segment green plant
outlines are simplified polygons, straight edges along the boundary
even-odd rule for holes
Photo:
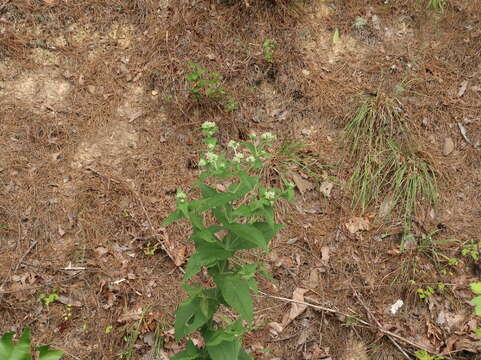
[[[185,76],[185,77],[191,84],[189,92],[198,102],[203,98],[220,99],[223,103],[225,111],[232,111],[238,109],[238,105],[230,96],[226,95],[225,91],[221,86],[222,76],[217,72],[208,72],[197,65],[193,63],[189,63],[189,65],[193,71]]]
[[[477,282],[475,283],[471,283],[470,286],[473,293],[478,295],[471,300],[475,308],[475,313],[477,316],[481,316],[481,282]],[[477,328],[479,329],[474,330],[474,331],[481,339],[481,328]]]
[[[50,304],[55,302],[58,301],[59,297],[59,296],[55,289],[54,289],[52,293],[45,294],[43,293],[38,296],[38,300],[42,302],[48,307]]]
[[[198,347],[188,340],[186,350],[174,356],[173,360],[200,359],[222,360],[250,359],[249,355],[242,349],[242,335],[253,328],[253,301],[251,296],[257,292],[256,272],[268,277],[259,263],[244,263],[238,251],[260,248],[267,253],[270,241],[283,226],[275,222],[274,205],[279,198],[292,200],[294,184],[288,183],[283,190],[276,188],[266,188],[260,184],[260,178],[257,174],[262,170],[264,160],[270,157],[267,149],[276,138],[272,134],[266,133],[259,136],[251,134],[251,141],[239,143],[231,140],[228,145],[230,155],[223,153],[216,153],[217,140],[214,136],[218,129],[214,122],[206,122],[201,126],[207,148],[199,161],[199,166],[202,170],[196,183],[200,191],[201,198],[197,200],[189,200],[187,195],[182,189],[178,189],[176,197],[176,209],[162,224],[167,225],[186,217],[192,226],[191,240],[195,243],[195,253],[189,258],[185,271],[183,283],[188,295],[176,311],[175,336],[178,341],[198,330],[204,339],[204,347]],[[204,268],[216,287],[205,287],[198,283],[191,285],[188,282]],[[220,305],[232,308],[238,314],[234,320],[217,315]]]
[[[346,126],[345,131],[351,156],[357,163],[350,181],[350,186],[353,191],[353,207],[358,208],[363,212],[374,202],[380,202],[385,209],[380,212],[382,217],[390,213],[396,207],[404,221],[406,233],[409,233],[412,216],[423,204],[435,205],[438,196],[435,173],[433,166],[421,156],[419,152],[414,150],[407,134],[408,130],[400,108],[400,102],[396,97],[392,98],[379,95],[375,97],[366,97]]]
[[[270,62],[268,63],[272,63],[274,62],[273,57],[273,52],[275,47],[275,43],[271,40],[265,40],[263,43],[263,55],[266,61]]]
[[[462,256],[467,256],[471,257],[475,262],[479,259],[479,255],[481,247],[481,239],[477,242],[473,240],[470,240],[469,243],[464,245],[461,251]]]
[[[32,360],[30,329],[26,328],[23,332],[18,341],[14,343],[13,338],[15,334],[14,332],[6,332],[0,339],[0,360]],[[63,356],[63,352],[56,350],[49,350],[49,345],[44,345],[35,348],[39,352],[38,359],[41,360],[58,360]]]
[[[415,355],[418,360],[443,360],[444,358],[440,356],[432,356],[425,350],[415,351]]]
[[[427,303],[429,302],[431,296],[435,294],[436,292],[440,293],[444,292],[445,288],[445,284],[439,283],[435,288],[428,286],[424,289],[419,287],[416,291],[418,295],[419,298],[423,300]]]
[[[429,0],[427,4],[427,8],[429,8],[442,12],[444,11],[444,8],[448,0]]]

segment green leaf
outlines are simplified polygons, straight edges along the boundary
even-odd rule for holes
[[[30,329],[26,328],[22,334],[17,344],[12,341],[14,333],[13,332],[9,332],[3,335],[0,339],[0,360],[32,360],[30,346],[31,341],[30,336]]]
[[[481,328],[477,328],[479,329],[475,329],[474,332],[477,336],[481,338]]]
[[[232,341],[224,341],[217,345],[206,345],[207,352],[208,352],[212,360],[231,360],[238,359],[238,356],[241,349],[241,343],[237,339]]]
[[[9,359],[10,355],[13,351],[14,345],[12,340],[14,335],[14,332],[6,332],[0,339],[0,359]]]
[[[249,281],[241,279],[238,274],[220,274],[213,271],[210,273],[221,292],[223,297],[227,304],[233,308],[239,313],[241,317],[251,323],[253,319],[253,302],[249,290]]]
[[[477,316],[481,316],[481,295],[472,299],[471,301],[475,306],[475,313]]]
[[[217,289],[210,289],[202,291],[199,295],[191,296],[182,302],[175,314],[176,315],[175,324],[175,336],[177,341],[203,326],[203,325],[209,321],[217,310],[219,303],[217,293]]]
[[[238,360],[252,360],[252,357],[246,352],[245,351],[245,350],[241,348],[239,353]]]
[[[182,211],[178,209],[172,213],[162,222],[162,226],[166,226],[175,222],[184,217],[184,215]]]
[[[477,282],[475,283],[471,283],[470,285],[471,289],[475,294],[480,295],[481,295],[481,282]]]
[[[194,342],[190,341],[187,344],[186,349],[172,357],[171,360],[189,360],[206,359],[201,349],[197,348],[193,343]]]
[[[39,360],[58,360],[63,356],[63,352],[62,351],[54,350],[49,350],[50,345],[43,345],[45,346],[36,347],[39,352]]]
[[[233,256],[234,252],[224,248],[221,243],[213,243],[202,241],[196,241],[196,251],[189,259],[186,268],[184,278],[185,282],[186,281],[199,272],[202,266],[209,266],[219,261],[228,259]]]
[[[340,41],[340,34],[338,29],[336,27],[333,37],[332,41],[334,45],[335,44]]]
[[[234,200],[236,200],[244,195],[235,194],[227,192],[223,193],[218,193],[214,196],[202,199],[193,201],[190,203],[191,209],[198,213],[201,213],[207,210],[223,206]]]
[[[274,224],[272,227],[269,223],[263,222],[258,222],[251,224],[255,227],[261,232],[264,238],[267,243],[282,229],[283,225],[279,224]]]
[[[226,224],[225,228],[237,236],[241,241],[237,241],[234,248],[238,250],[243,249],[248,249],[252,248],[259,247],[267,251],[267,242],[263,234],[256,226],[249,224],[242,224],[235,223],[231,224]]]

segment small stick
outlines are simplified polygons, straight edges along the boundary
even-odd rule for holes
[[[365,309],[369,316],[374,320],[378,327],[378,328],[382,328],[382,326],[378,320],[376,318],[370,311],[364,303],[360,297],[358,292],[356,290],[352,289],[356,297],[361,304]],[[387,336],[388,338],[398,349],[408,360],[412,359],[411,358],[392,336],[388,335]]]
[[[330,313],[342,315],[348,317],[353,316],[343,312],[310,303],[272,295],[259,291],[259,293],[265,296],[287,302],[299,304],[308,306],[312,308]],[[420,345],[393,332],[386,330],[379,326],[375,326],[359,318],[355,318],[358,322],[369,327],[378,329],[381,332],[416,348],[419,349],[432,352],[421,345]],[[441,354],[434,353],[434,355],[441,356]]]

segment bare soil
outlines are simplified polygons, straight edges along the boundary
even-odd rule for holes
[[[125,356],[130,335],[145,311],[138,340],[133,344],[133,359],[147,359],[152,349],[151,334],[158,326],[164,339],[163,353],[168,357],[182,347],[172,341],[173,312],[185,295],[180,287],[181,268],[192,251],[187,223],[163,228],[159,225],[174,207],[176,187],[190,188],[198,172],[196,165],[201,137],[198,126],[207,119],[219,123],[221,143],[245,138],[249,132],[271,131],[282,141],[305,143],[298,156],[315,165],[313,174],[277,155],[267,171],[265,181],[276,182],[284,169],[297,177],[298,191],[295,204],[282,204],[278,220],[287,225],[272,244],[272,251],[265,259],[275,281],[259,280],[263,294],[256,298],[256,323],[271,323],[246,336],[246,346],[255,359],[402,359],[420,348],[454,359],[479,359],[480,343],[472,333],[481,323],[473,314],[469,282],[479,281],[480,265],[460,254],[463,244],[481,238],[481,2],[469,0],[449,0],[443,13],[427,9],[424,1],[364,1],[358,0],[310,1],[294,6],[277,1],[151,0],[29,0],[21,1],[1,0],[0,9],[0,333],[31,327],[35,344],[49,343],[66,352],[66,359],[113,359]],[[359,103],[359,94],[392,94],[401,82],[409,82],[409,90],[401,100],[416,151],[437,166],[440,198],[438,205],[415,214],[414,241],[404,252],[399,251],[402,225],[395,216],[380,221],[378,204],[364,214],[352,209],[348,181],[355,165],[350,159],[342,130]],[[226,113],[217,102],[196,103],[188,95],[188,61],[224,75],[223,88],[240,105],[238,110]],[[303,300],[334,311],[308,307],[282,330],[277,327],[293,305],[287,301],[297,288],[306,289]],[[272,64],[262,57],[262,43],[269,38],[276,44]],[[415,291],[440,284],[446,285],[425,303]],[[61,294],[60,300],[45,307],[37,297],[51,293]],[[394,316],[389,309],[399,299],[405,303]],[[353,24],[359,16],[368,22],[358,30]],[[458,265],[449,267],[447,257],[458,259]],[[332,43],[336,28],[341,41]],[[334,185],[326,197],[326,182]],[[361,222],[363,228],[349,230]]]

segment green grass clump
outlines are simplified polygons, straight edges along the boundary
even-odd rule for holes
[[[395,207],[408,227],[415,212],[425,204],[434,205],[437,199],[437,190],[435,172],[432,165],[420,156],[409,139],[407,126],[401,110],[401,104],[398,99],[381,96],[365,98],[345,128],[346,138],[348,142],[350,154],[357,164],[350,180],[350,186],[353,192],[353,207],[365,212],[371,205],[385,203],[391,211]]]
[[[17,342],[13,340],[14,336],[14,332],[10,332],[3,334],[0,338],[0,360],[27,360],[32,359],[30,329],[25,329]],[[63,356],[63,352],[56,350],[49,350],[49,344],[35,348],[38,353],[38,360],[58,360]]]

